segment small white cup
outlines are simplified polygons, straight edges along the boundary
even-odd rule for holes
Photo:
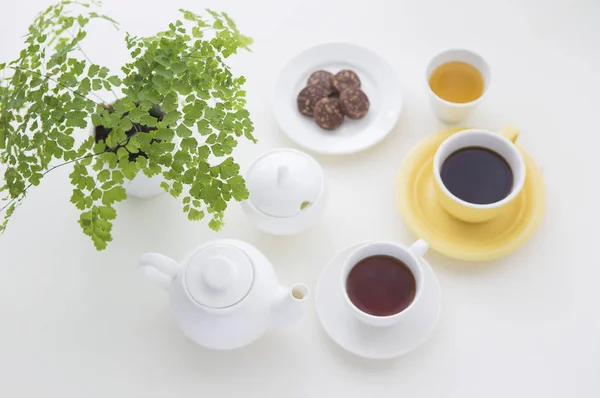
[[[445,210],[456,218],[468,222],[482,222],[487,221],[499,214],[502,208],[516,198],[523,188],[526,176],[526,167],[523,157],[514,142],[518,139],[519,131],[514,127],[509,125],[502,130],[500,134],[489,131],[477,129],[465,130],[451,136],[442,143],[435,154],[433,163],[434,185],[438,198]],[[465,201],[452,194],[443,183],[440,172],[444,161],[453,153],[463,148],[476,146],[486,148],[499,154],[508,162],[513,174],[513,186],[510,194],[500,201],[489,204],[476,204]]]
[[[484,59],[479,55],[469,50],[463,49],[448,49],[437,54],[429,63],[426,70],[426,84],[430,99],[431,106],[436,116],[441,120],[448,123],[457,123],[466,118],[471,112],[481,101],[487,92],[490,84],[490,70],[488,65]],[[481,96],[475,100],[467,103],[456,103],[445,100],[436,95],[430,87],[429,82],[431,75],[435,69],[444,64],[452,61],[458,61],[467,63],[473,66],[482,74],[484,81],[484,90]]]
[[[428,249],[428,245],[424,240],[420,239],[408,247],[392,242],[376,242],[368,243],[359,247],[349,255],[344,264],[341,279],[342,289],[345,300],[348,306],[359,320],[372,326],[381,327],[389,326],[395,324],[408,314],[415,307],[415,303],[420,299],[424,284],[423,270],[421,265],[420,260]],[[359,262],[364,259],[376,255],[385,255],[393,257],[403,262],[410,270],[415,277],[416,285],[416,291],[415,296],[411,304],[403,310],[395,314],[388,316],[378,316],[367,313],[356,307],[349,297],[347,292],[346,285],[348,276],[353,267]]]

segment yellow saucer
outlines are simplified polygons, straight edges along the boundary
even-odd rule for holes
[[[530,156],[520,147],[526,166],[526,180],[522,191],[502,213],[490,221],[474,224],[462,222],[449,215],[441,206],[435,194],[433,178],[433,156],[441,144],[446,138],[466,128],[453,128],[436,133],[417,144],[404,160],[398,174],[395,190],[398,209],[407,226],[417,237],[425,239],[433,249],[449,257],[471,261],[483,261],[501,257],[515,250],[529,239],[539,226],[545,211],[545,188],[541,172]]]

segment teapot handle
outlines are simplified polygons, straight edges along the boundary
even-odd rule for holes
[[[144,253],[140,259],[140,265],[143,273],[151,280],[168,291],[172,281],[178,274],[180,266],[177,262],[166,256],[156,253]]]

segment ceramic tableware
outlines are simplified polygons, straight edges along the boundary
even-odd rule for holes
[[[363,245],[357,248],[347,257],[342,269],[340,280],[344,294],[345,301],[349,308],[360,321],[373,326],[389,326],[399,322],[402,318],[409,318],[417,305],[423,290],[425,281],[424,282],[423,273],[420,260],[428,249],[427,243],[423,240],[419,240],[408,248],[398,244],[390,242],[374,242]],[[416,290],[414,298],[409,306],[403,310],[392,315],[384,316],[376,316],[363,311],[355,306],[349,297],[346,287],[346,283],[349,275],[353,267],[362,260],[369,257],[378,255],[389,256],[398,259],[407,266],[414,277],[416,285]]]
[[[397,177],[395,191],[396,201],[400,214],[408,228],[417,236],[426,240],[433,249],[449,257],[471,261],[483,261],[501,257],[515,250],[527,241],[537,229],[544,215],[546,194],[542,175],[537,165],[524,149],[517,146],[525,163],[526,177],[520,194],[507,204],[497,216],[487,222],[477,223],[469,223],[463,222],[450,215],[442,206],[435,188],[435,182],[433,162],[435,154],[440,146],[446,139],[459,132],[467,129],[458,128],[441,131],[428,137],[415,146],[403,161]]]
[[[326,203],[326,185],[322,168],[312,157],[300,151],[288,148],[282,148],[267,152],[257,158],[253,163],[246,174],[246,179],[250,196],[248,200],[242,202],[242,207],[248,219],[260,229],[266,232],[277,235],[291,235],[305,230],[314,224],[322,216]]]
[[[169,292],[172,311],[178,324],[186,336],[198,344],[208,348],[220,350],[234,349],[247,345],[259,338],[271,326],[286,326],[301,318],[303,304],[310,291],[305,285],[297,284],[291,287],[281,286],[278,282],[274,270],[265,256],[253,246],[239,240],[216,240],[203,244],[195,249],[180,263],[160,254],[154,253],[145,253],[139,261],[145,275]]]
[[[464,130],[447,138],[439,147],[434,155],[433,166],[434,184],[438,198],[443,208],[449,213],[458,219],[468,222],[481,222],[490,220],[499,214],[521,193],[526,177],[526,169],[523,157],[515,144],[519,134],[518,130],[512,126],[508,126],[498,134],[486,130],[476,129]],[[450,192],[443,182],[440,173],[444,161],[452,154],[457,151],[469,147],[478,147],[488,149],[500,155],[509,164],[513,177],[512,189],[506,197],[499,201],[487,204],[480,204],[470,203],[459,198]]]
[[[281,72],[276,82],[272,105],[275,118],[283,132],[293,141],[304,148],[317,153],[337,155],[355,153],[366,149],[378,143],[388,135],[398,121],[402,108],[401,88],[396,74],[391,66],[379,56],[368,49],[349,43],[328,43],[309,48],[290,60]],[[343,69],[351,69],[360,76],[363,91],[368,95],[370,102],[370,111],[361,120],[346,120],[336,131],[327,131],[318,127],[311,118],[300,114],[297,108],[296,101],[298,94],[305,85],[311,73],[322,68],[334,73]]]
[[[318,317],[326,333],[341,347],[351,353],[367,359],[387,359],[404,355],[420,346],[430,335],[438,322],[441,306],[441,292],[436,276],[426,261],[416,253],[411,255],[409,249],[402,246],[393,253],[398,254],[402,251],[405,255],[414,256],[418,263],[412,263],[420,272],[421,286],[419,296],[410,307],[389,319],[372,323],[370,317],[364,318],[362,313],[351,305],[345,295],[344,286],[341,282],[349,260],[360,254],[373,253],[373,249],[380,249],[381,242],[365,242],[344,249],[333,258],[323,271],[319,279],[315,299]],[[414,249],[422,250],[418,245]]]
[[[491,81],[490,69],[486,61],[478,54],[472,51],[465,49],[449,49],[440,52],[431,59],[426,69],[425,82],[429,95],[430,103],[435,115],[441,120],[450,123],[456,123],[461,121],[466,118],[483,99],[489,88]],[[438,96],[432,89],[430,85],[430,79],[433,72],[442,65],[453,61],[458,61],[466,63],[476,68],[482,75],[484,82],[483,93],[475,100],[465,103],[450,102]]]

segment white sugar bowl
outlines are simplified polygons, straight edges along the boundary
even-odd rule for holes
[[[321,216],[324,210],[326,201],[326,185],[323,170],[316,160],[307,154],[291,148],[282,148],[269,151],[258,157],[250,167],[245,177],[250,196],[248,200],[242,202],[242,207],[248,219],[260,229],[268,233],[276,235],[292,235],[305,230],[314,224]]]

